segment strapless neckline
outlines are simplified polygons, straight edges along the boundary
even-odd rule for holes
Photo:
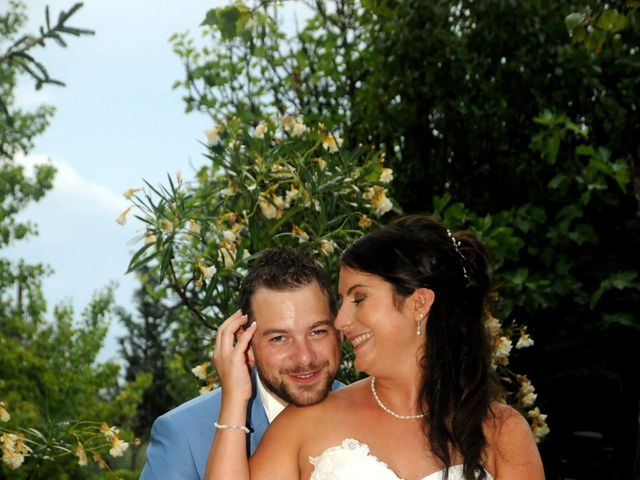
[[[384,462],[371,453],[368,445],[351,438],[347,438],[339,445],[327,448],[318,457],[309,457],[309,461],[314,467],[310,480],[354,480],[358,479],[377,480],[405,480],[400,477]],[[454,465],[449,468],[449,480],[463,480],[462,465]],[[439,470],[421,478],[421,480],[440,480],[445,470]],[[492,476],[487,472],[487,480],[493,480]]]

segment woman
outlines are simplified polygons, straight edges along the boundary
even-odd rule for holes
[[[409,215],[357,240],[343,253],[338,290],[343,302],[334,324],[353,345],[356,369],[371,376],[330,394],[326,400],[312,407],[288,407],[271,425],[247,467],[246,448],[241,430],[219,430],[209,458],[206,478],[348,480],[359,478],[399,480],[474,479],[544,479],[542,464],[528,424],[519,413],[498,400],[490,369],[490,346],[482,317],[490,284],[486,251],[480,242],[470,233],[450,234],[444,227],[422,215]],[[233,334],[220,335],[215,348],[227,353],[216,362],[226,394],[218,423],[233,425],[245,425],[246,391],[244,355],[253,327],[233,345]]]

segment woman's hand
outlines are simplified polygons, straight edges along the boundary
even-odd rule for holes
[[[232,401],[242,401],[246,402],[251,398],[252,392],[250,373],[252,366],[249,353],[249,343],[256,330],[256,325],[254,321],[245,331],[243,327],[247,321],[247,316],[242,314],[241,310],[238,310],[227,319],[218,327],[214,352],[212,359],[221,382],[223,396]]]

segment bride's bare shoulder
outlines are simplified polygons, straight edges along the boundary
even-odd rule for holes
[[[281,428],[301,428],[306,425],[310,425],[317,429],[319,419],[326,423],[330,418],[330,421],[338,421],[342,415],[348,415],[353,408],[357,408],[358,403],[364,392],[368,391],[363,388],[368,380],[361,380],[351,384],[330,392],[328,396],[323,400],[313,405],[302,406],[298,407],[293,405],[288,406],[274,421],[272,425]]]

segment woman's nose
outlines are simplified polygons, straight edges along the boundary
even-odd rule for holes
[[[348,325],[350,321],[346,306],[344,302],[339,309],[334,323],[335,327],[342,332]]]

